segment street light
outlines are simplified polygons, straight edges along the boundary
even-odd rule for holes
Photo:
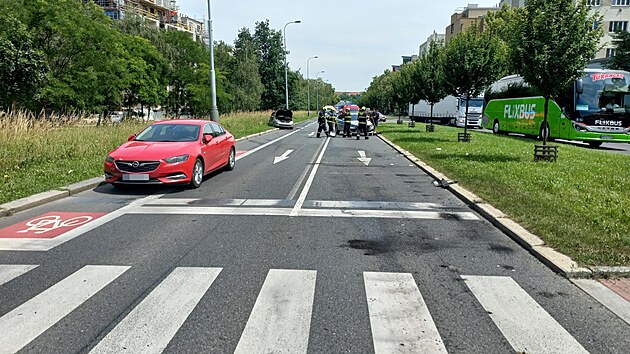
[[[309,67],[309,61],[312,59],[317,59],[318,57],[319,56],[314,56],[307,59],[307,116],[310,117],[310,86]]]
[[[211,9],[211,0],[208,0],[207,3],[208,19],[209,17],[208,24],[209,43],[210,57],[210,63],[211,71],[210,69],[211,92],[212,101],[211,114],[211,120],[219,123],[219,116],[217,107],[216,86],[216,81],[214,59],[213,36],[212,22]]]
[[[317,83],[316,90],[316,98],[317,96],[316,103],[317,109],[319,109],[319,75],[323,73],[325,73],[325,71],[321,71],[316,74],[316,85]]]
[[[288,51],[287,53],[286,38],[286,27],[290,24],[298,24],[302,22],[299,20],[295,20],[297,21],[292,21],[285,24],[283,30],[284,47],[284,51],[285,55],[284,55],[285,77],[285,91],[286,107],[287,111],[289,108],[288,87],[288,72],[287,61],[287,57]]]

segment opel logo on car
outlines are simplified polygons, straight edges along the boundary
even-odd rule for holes
[[[132,166],[134,168],[138,168],[140,164],[138,161],[133,161]]]

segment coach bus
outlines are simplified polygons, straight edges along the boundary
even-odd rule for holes
[[[544,99],[519,76],[515,75],[505,77],[491,85],[485,94],[485,107],[483,115],[483,126],[497,134],[502,133],[518,133],[533,137],[544,137],[586,142],[592,147],[598,147],[604,142],[630,142],[630,72],[616,70],[584,69],[583,75],[557,97],[549,100],[548,115],[548,126],[544,128]]]

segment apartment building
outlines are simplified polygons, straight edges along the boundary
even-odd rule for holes
[[[106,15],[115,20],[124,18],[125,16],[134,15],[142,17],[148,23],[158,28],[166,30],[176,30],[186,32],[196,41],[203,41],[205,37],[205,30],[203,22],[180,14],[180,9],[175,0],[94,0],[95,3],[103,8]]]
[[[451,16],[450,25],[445,28],[445,42],[448,42],[452,38],[458,34],[465,31],[472,26],[476,25],[480,32],[484,32],[485,22],[485,18],[488,13],[498,11],[499,7],[480,7],[476,4],[468,4],[468,6],[464,8],[456,9],[454,14]]]
[[[614,56],[614,47],[612,43],[613,38],[612,35],[616,30],[629,31],[630,13],[630,0],[587,0],[587,3],[591,8],[592,13],[598,12],[602,17],[602,22],[594,25],[603,27],[604,35],[600,42],[601,48],[596,55],[594,59],[602,59]],[[526,0],[502,0],[500,4],[502,6],[521,7],[525,5]]]
[[[434,42],[441,43],[443,46],[445,38],[445,34],[438,34],[435,30],[427,39],[426,41],[419,46],[419,52],[418,57],[422,57],[429,49],[432,42]]]

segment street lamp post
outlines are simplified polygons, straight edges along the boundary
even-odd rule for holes
[[[310,85],[309,66],[309,61],[312,59],[317,59],[318,57],[319,56],[314,56],[307,59],[307,116],[310,117]]]
[[[319,109],[319,75],[323,73],[325,73],[325,71],[321,71],[317,73],[316,78],[316,98],[316,108]]]
[[[211,92],[212,102],[211,113],[210,113],[212,121],[219,122],[219,116],[217,107],[216,86],[215,66],[214,61],[213,35],[212,23],[211,8],[211,0],[208,0],[207,3],[208,19],[209,17],[208,24],[209,45],[210,55],[210,63],[211,71],[210,69]]]
[[[288,111],[289,107],[288,85],[288,76],[287,57],[288,51],[287,53],[286,38],[286,27],[290,24],[298,24],[302,22],[299,20],[295,20],[297,21],[292,21],[285,24],[283,29],[284,49],[284,55],[285,77],[285,92],[286,108]]]

